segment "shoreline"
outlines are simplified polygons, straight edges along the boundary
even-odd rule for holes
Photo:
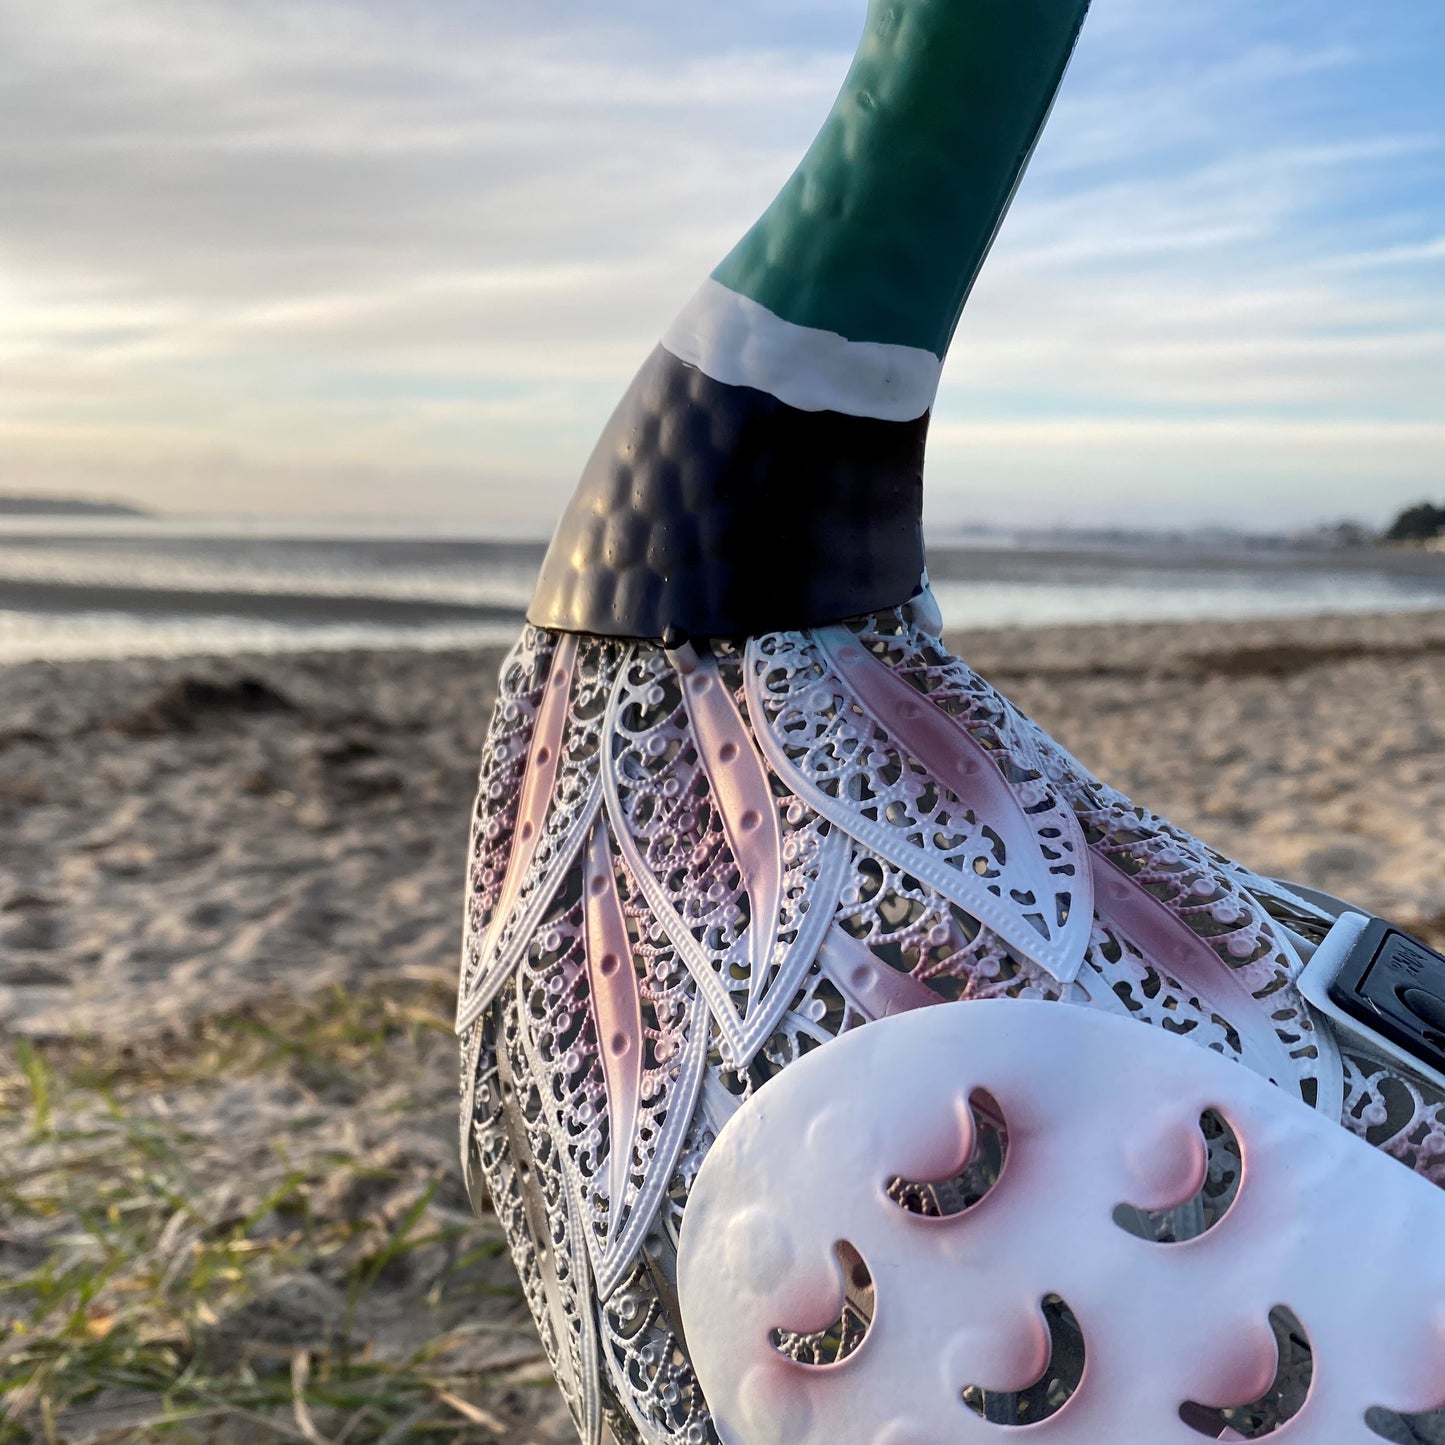
[[[374,653],[388,655],[506,652],[510,628],[519,634],[526,621],[522,606],[418,597],[236,589],[205,591],[0,579],[0,616],[10,606],[56,621],[96,614],[123,614],[144,622],[173,621],[192,627],[254,623],[298,628],[260,642],[241,633],[234,646],[218,646],[203,634],[170,647],[146,645],[152,638],[55,655],[7,655],[0,638],[0,674],[27,666],[94,667],[132,664],[294,659]],[[989,622],[945,627],[950,647],[983,672],[989,670],[974,657],[1016,656],[1028,659],[1031,667],[1046,666],[1053,651],[1110,654],[1079,666],[1136,672],[1150,658],[1150,670],[1169,666],[1155,659],[1155,644],[1188,636],[1186,648],[1204,658],[1221,649],[1222,639],[1235,635],[1246,649],[1252,637],[1280,635],[1286,646],[1298,649],[1342,648],[1359,655],[1382,646],[1401,657],[1417,649],[1399,638],[1400,630],[1419,629],[1427,648],[1445,642],[1445,603],[1423,597],[1419,602],[1385,609],[1300,611],[1136,620],[1106,617],[1075,621]],[[1150,638],[1149,646],[1135,647],[1130,638]],[[197,610],[201,600],[215,609]]]
[[[8,534],[0,528],[0,665],[49,656],[75,658],[225,655],[252,650],[273,655],[365,647],[445,649],[502,642],[522,622],[543,548],[535,541],[374,536],[273,538],[262,536]],[[1261,621],[1393,611],[1420,613],[1445,609],[1445,553],[1395,548],[1315,549],[1209,536],[1143,539],[1059,535],[938,540],[930,549],[930,570],[944,614],[971,631],[1121,625],[1146,616],[1211,626],[1210,617]]]
[[[462,874],[469,810],[502,647],[442,650],[405,649],[16,663],[0,668],[0,1023],[38,1037],[145,1034],[253,1000],[396,977],[450,980],[459,948]],[[953,648],[1104,780],[1255,869],[1323,888],[1404,922],[1445,916],[1445,610],[1210,623],[1095,624],[950,633]]]
[[[290,624],[423,627],[440,624],[523,622],[522,609],[503,604],[451,601],[420,597],[329,594],[320,592],[169,588],[151,586],[0,579],[0,608],[56,618],[97,612],[120,613],[139,618],[243,620]]]

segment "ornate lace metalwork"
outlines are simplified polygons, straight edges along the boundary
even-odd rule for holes
[[[1292,984],[1328,918],[1103,785],[902,609],[838,626],[679,650],[528,629],[507,660],[483,760],[471,843],[461,995],[463,1153],[472,1183],[486,1189],[505,1228],[533,1314],[582,1438],[696,1444],[715,1438],[679,1332],[673,1265],[680,1221],[702,1158],[741,1099],[812,1048],[876,1018],[946,1000],[1007,997],[1083,1002],[1173,1032],[1255,1069],[1438,1183],[1445,1184],[1445,1100],[1391,1063],[1339,1053]],[[1214,1150],[1205,1202],[1227,1197],[1239,1160],[1224,1146]],[[1200,1223],[1180,1213],[1149,1222],[1159,1237],[1183,1237]],[[794,1341],[800,1350],[847,1349],[847,1329],[834,1342]]]

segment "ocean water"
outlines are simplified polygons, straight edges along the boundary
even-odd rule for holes
[[[492,537],[476,531],[350,525],[139,519],[0,519],[0,661],[332,648],[453,647],[510,642],[517,633],[544,549],[539,539]],[[1234,537],[1110,537],[979,532],[930,538],[929,558],[934,588],[949,627],[1236,618],[1445,607],[1445,556],[1364,549],[1329,551]]]

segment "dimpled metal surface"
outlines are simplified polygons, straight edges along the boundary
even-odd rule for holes
[[[1096,779],[937,641],[927,606],[913,605],[844,626],[677,647],[529,630],[508,661],[484,759],[474,828],[459,1025],[463,1036],[463,1143],[473,1185],[495,1200],[540,1331],[584,1441],[598,1445],[604,1419],[617,1445],[711,1445],[718,1439],[681,1330],[674,1251],[698,1170],[730,1117],[755,1092],[765,1098],[796,1064],[896,1014],[959,1000],[1065,1001],[1120,1016],[1131,1041],[1166,1032],[1263,1078],[1377,1148],[1390,1168],[1445,1186],[1445,1096],[1404,1068],[1342,1048],[1315,1021],[1296,984],[1305,951],[1330,928],[1331,915],[1221,856]],[[1239,1142],[1222,1134],[1210,1142],[1207,1178],[1199,1197],[1140,1219],[1141,1240],[1193,1239],[1227,1211],[1240,1172]],[[1028,1424],[1052,1393],[1052,1380],[1017,1394],[980,1375],[976,1395],[990,1423]],[[799,1332],[800,1318],[777,1320],[790,1359],[834,1359],[855,1345],[872,1311],[836,1335]],[[929,1228],[945,1214],[956,1183],[906,1180],[899,1200]],[[1281,1393],[1254,1412],[1272,1425],[1286,1421],[1309,1372],[1308,1349],[1281,1369]],[[1445,1441],[1445,1410],[1432,1415],[1385,1439]],[[1045,1050],[1016,1059],[1052,1089],[1060,1058]],[[1174,1078],[1137,1079],[1139,1110],[1168,1099]],[[1050,1175],[1060,1206],[1078,1195],[1067,1160]],[[892,1078],[868,1075],[885,1096]]]
[[[533,625],[605,636],[644,638],[742,636],[772,628],[806,626],[900,604],[917,591],[924,564],[921,523],[923,453],[928,416],[904,423],[794,409],[762,391],[720,384],[658,346],[641,369],[604,431],[549,548],[528,616]]]

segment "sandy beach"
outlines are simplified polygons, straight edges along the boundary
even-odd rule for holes
[[[0,1143],[16,1170],[0,1199],[1,1440],[216,1439],[559,1441],[569,1438],[491,1221],[472,1221],[455,1166],[455,1060],[447,1014],[460,933],[461,869],[473,781],[499,653],[351,653],[17,665],[0,673]],[[1307,619],[981,632],[950,644],[1104,778],[1257,869],[1327,889],[1430,935],[1445,924],[1445,612]]]

